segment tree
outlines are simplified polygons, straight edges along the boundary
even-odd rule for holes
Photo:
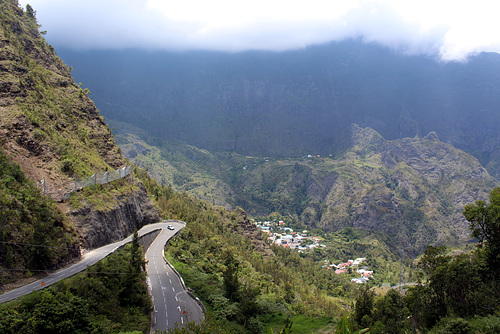
[[[31,333],[49,334],[66,333],[73,333],[78,334],[89,333],[93,331],[88,303],[81,298],[68,293],[58,292],[53,292],[50,290],[46,289],[25,300],[23,308],[26,312],[25,326],[18,332]]]
[[[415,333],[417,331],[424,333],[426,328],[432,328],[439,319],[439,316],[434,301],[434,291],[427,285],[418,285],[407,290],[404,300],[410,313],[409,321]]]
[[[27,3],[26,8],[26,13],[31,19],[35,19],[36,17],[36,12],[29,3],[28,5]]]
[[[429,281],[429,286],[432,290],[432,298],[435,310],[441,318],[446,315],[447,311],[446,295],[447,289],[447,272],[448,264],[452,257],[445,255],[446,247],[443,245],[438,247],[428,246],[418,264],[419,268],[421,268],[427,276]]]
[[[368,328],[355,331],[354,330],[352,324],[350,320],[347,316],[344,316],[337,325],[336,333],[347,334],[362,334],[369,333],[370,330]]]
[[[145,271],[145,262],[142,250],[140,246],[139,241],[137,229],[135,229],[134,232],[130,250],[131,258],[131,262],[134,272],[139,273],[142,271]]]
[[[402,332],[404,315],[403,308],[403,300],[401,294],[394,289],[390,289],[386,295],[376,301],[375,306],[374,316],[374,320],[381,321],[384,326],[384,332],[397,334]]]
[[[440,266],[447,263],[450,258],[444,255],[446,250],[446,246],[442,245],[437,247],[433,246],[428,246],[425,250],[423,255],[418,264],[418,267],[423,270],[426,275],[429,276]]]
[[[130,306],[138,306],[146,310],[150,307],[150,302],[148,298],[145,298],[145,288],[144,284],[145,276],[145,263],[143,250],[139,242],[137,230],[135,229],[129,251],[129,263],[124,263],[123,266],[129,268],[130,274],[119,276],[119,281],[117,284],[122,288],[118,294],[120,300]]]
[[[238,319],[241,324],[248,328],[253,323],[255,326],[255,320],[259,320],[255,317],[260,313],[260,308],[257,302],[256,297],[260,294],[260,290],[258,287],[242,286],[238,294],[239,298],[239,310],[240,310]]]
[[[52,264],[52,258],[50,249],[47,245],[47,238],[48,234],[43,225],[39,222],[36,222],[33,224],[34,230],[32,238],[32,243],[30,255],[31,255],[30,262],[30,267],[37,270],[45,270],[50,268]]]
[[[239,300],[239,290],[238,271],[239,263],[234,257],[232,252],[228,251],[225,261],[225,269],[223,273],[224,285],[225,291],[225,295],[230,301],[235,302]]]
[[[466,205],[463,214],[470,223],[469,227],[472,232],[472,236],[478,239],[479,243],[479,247],[484,249],[484,253],[487,261],[487,266],[492,277],[496,278],[500,268],[500,187],[494,189],[490,194],[490,204],[488,204],[484,201],[480,200],[476,201],[475,204],[470,204]]]
[[[290,316],[288,316],[285,322],[285,324],[283,328],[281,329],[279,334],[288,334],[292,333],[292,329],[293,321],[292,321]]]
[[[372,322],[372,316],[374,297],[374,293],[367,285],[360,289],[360,292],[356,300],[354,312],[354,319],[356,323],[362,327],[367,327],[371,326]]]

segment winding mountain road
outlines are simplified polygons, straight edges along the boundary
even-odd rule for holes
[[[154,308],[152,320],[152,331],[157,330],[165,330],[168,328],[174,328],[176,323],[180,326],[189,321],[197,321],[203,319],[203,311],[195,300],[190,296],[185,287],[182,279],[170,265],[166,261],[163,254],[164,245],[178,230],[185,226],[185,222],[175,221],[168,221],[162,225],[161,232],[155,239],[146,252],[145,257],[147,262],[146,268],[150,290],[153,300]],[[167,225],[172,225],[175,230],[168,230]]]
[[[146,251],[145,257],[147,262],[146,266],[148,285],[153,301],[154,310],[152,316],[151,331],[164,330],[175,327],[176,323],[181,326],[188,321],[199,321],[203,319],[203,312],[198,302],[189,295],[181,278],[175,270],[166,261],[164,257],[164,247],[168,240],[185,226],[184,222],[170,220],[144,226],[138,232],[139,237],[157,230],[161,231]],[[122,240],[91,251],[84,255],[81,261],[47,276],[47,277],[0,295],[0,303],[15,299],[35,291],[40,290],[86,269],[127,243],[132,241],[132,235]],[[168,225],[172,225],[175,229],[169,230]]]

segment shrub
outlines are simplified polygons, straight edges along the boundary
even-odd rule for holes
[[[465,334],[474,333],[474,332],[468,321],[461,318],[443,318],[431,331],[432,334]]]
[[[73,175],[74,173],[74,160],[72,159],[64,159],[61,163],[61,171],[66,174],[69,175]]]
[[[490,315],[490,316],[471,319],[469,322],[473,329],[480,332],[481,333],[487,334],[491,334],[500,333],[500,316]]]

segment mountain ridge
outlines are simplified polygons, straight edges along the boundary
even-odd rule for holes
[[[67,203],[63,195],[74,183],[75,176],[80,178],[124,166],[127,162],[116,145],[109,128],[93,102],[88,96],[89,91],[74,82],[70,68],[57,56],[53,47],[47,43],[40,33],[34,10],[28,5],[26,11],[20,8],[17,0],[1,0],[0,5],[0,156],[3,166],[1,172],[0,206],[2,210],[0,217],[0,284],[58,268],[80,257],[82,247],[91,248],[127,235],[144,224],[159,221],[159,215],[140,183],[130,178],[109,184],[105,187],[96,185],[71,195]],[[105,236],[97,236],[88,231],[106,225],[105,218],[118,217],[113,228],[107,228]],[[75,208],[86,208],[73,215]]]
[[[393,238],[396,247],[406,247],[412,255],[417,255],[429,244],[443,244],[458,245],[469,241],[468,224],[462,216],[463,207],[477,198],[487,199],[489,193],[498,183],[482,166],[476,158],[439,140],[436,134],[431,132],[423,138],[406,138],[394,140],[386,140],[373,129],[351,125],[352,141],[355,145],[338,157],[309,156],[291,159],[263,158],[212,152],[170,144],[162,144],[161,140],[150,137],[149,144],[127,133],[116,133],[117,141],[126,156],[139,165],[149,169],[153,176],[178,190],[183,190],[211,201],[222,200],[228,207],[240,206],[251,215],[264,216],[277,212],[301,222],[308,228],[319,228],[326,231],[339,231],[347,227],[383,232]]]
[[[492,175],[499,177],[498,161],[500,142],[498,130],[494,124],[500,123],[498,94],[500,82],[494,74],[500,67],[500,56],[493,54],[481,54],[471,58],[467,63],[442,63],[428,57],[402,55],[372,44],[366,44],[358,39],[309,47],[304,49],[277,53],[253,51],[231,54],[212,52],[142,52],[137,50],[80,52],[61,50],[64,59],[75,67],[74,74],[94,91],[94,98],[108,119],[132,123],[159,138],[182,141],[200,148],[256,156],[297,157],[309,154],[316,155],[338,154],[350,146],[349,137],[350,124],[354,123],[375,129],[386,139],[423,136],[434,130],[440,139],[476,156]],[[119,82],[117,90],[112,82]]]

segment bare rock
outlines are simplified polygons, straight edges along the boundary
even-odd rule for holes
[[[119,204],[111,210],[101,211],[89,206],[73,211],[69,214],[81,236],[83,247],[89,249],[96,248],[122,239],[133,233],[135,229],[139,230],[142,226],[160,221],[160,217],[154,205],[149,198],[144,187],[140,184],[140,190],[127,195],[121,196],[118,200]]]

